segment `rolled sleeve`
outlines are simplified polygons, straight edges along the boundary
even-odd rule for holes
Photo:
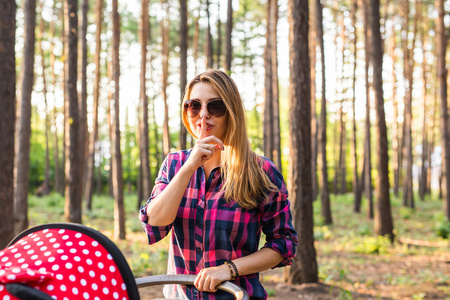
[[[280,253],[284,260],[274,268],[292,265],[292,259],[295,257],[296,247],[298,243],[297,234],[292,223],[292,217],[290,209],[290,203],[287,199],[287,193],[280,193],[272,193],[271,201],[265,205],[262,215],[262,229],[266,237],[266,242],[263,247],[272,249]]]
[[[149,244],[153,244],[159,241],[168,235],[172,227],[172,224],[165,226],[153,226],[148,223],[147,207],[151,201],[163,191],[168,184],[167,173],[167,158],[162,165],[157,179],[155,181],[155,185],[152,192],[151,197],[147,201],[145,205],[140,208],[139,218],[142,224],[144,232],[147,234]]]

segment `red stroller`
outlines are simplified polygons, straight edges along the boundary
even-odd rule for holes
[[[93,229],[82,225],[69,223],[55,223],[37,226],[26,230],[14,238],[6,248],[0,252],[0,300],[62,300],[89,299],[96,300],[107,299],[136,300],[140,299],[138,288],[154,285],[166,284],[174,284],[193,285],[196,275],[161,275],[144,277],[135,279],[123,255],[114,243],[101,233]],[[225,282],[217,287],[234,295],[239,300],[248,300],[249,296],[244,290],[230,282]]]

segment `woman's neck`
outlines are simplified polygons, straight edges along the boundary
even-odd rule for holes
[[[203,166],[205,173],[207,179],[208,179],[210,174],[213,169],[219,166],[220,166],[221,155],[221,151],[219,150],[214,153],[214,154],[210,159],[203,164]]]

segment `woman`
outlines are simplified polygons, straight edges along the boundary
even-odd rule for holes
[[[157,242],[171,232],[168,267],[168,274],[198,274],[194,287],[172,287],[171,292],[165,291],[165,297],[184,297],[190,299],[230,299],[230,295],[216,289],[217,285],[224,281],[230,280],[244,288],[252,299],[267,299],[267,294],[259,281],[259,272],[272,268],[291,264],[297,243],[297,235],[293,227],[287,190],[282,176],[271,161],[256,154],[251,150],[247,135],[244,107],[235,83],[226,73],[218,70],[210,70],[195,77],[186,87],[183,106],[183,122],[187,129],[198,141],[192,149],[169,154],[164,161],[151,196],[146,205],[141,208],[140,217],[151,244]],[[266,244],[259,250],[261,231],[266,235]]]

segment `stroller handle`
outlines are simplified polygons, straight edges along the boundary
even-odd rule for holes
[[[136,279],[136,283],[139,288],[158,285],[163,284],[172,284],[193,285],[197,275],[188,275],[182,274],[180,275],[158,275],[142,277]],[[249,300],[249,296],[247,292],[240,287],[228,281],[221,283],[217,288],[221,290],[225,291],[235,296],[237,300]]]

